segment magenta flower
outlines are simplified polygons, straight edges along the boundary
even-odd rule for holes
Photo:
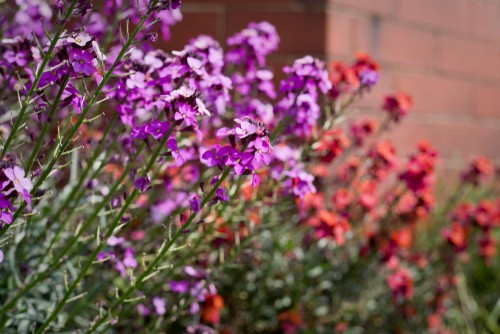
[[[237,175],[242,175],[245,171],[248,168],[252,168],[251,163],[253,159],[253,154],[249,152],[245,152],[241,153],[235,151],[233,154],[229,155],[227,160],[226,163],[228,166],[233,166],[234,169]]]
[[[244,138],[255,133],[257,131],[258,127],[254,124],[250,123],[247,119],[242,121],[237,119],[235,120],[238,124],[239,122],[239,127],[238,127],[234,130],[239,138]]]
[[[155,120],[151,123],[146,125],[144,129],[145,133],[147,133],[154,137],[153,138],[157,140],[161,138],[170,130],[170,126],[168,122],[161,122],[157,120]]]
[[[262,140],[262,138],[258,137],[248,146],[253,147],[254,147],[255,151],[254,156],[254,167],[257,168],[263,165],[269,165],[271,161],[271,155],[269,154],[271,147],[268,141],[266,140]]]
[[[221,147],[218,145],[214,145],[211,149],[204,152],[202,156],[204,163],[211,167],[219,165],[223,165],[227,156],[228,155],[234,151],[234,149],[233,148],[229,146],[225,146]]]
[[[143,177],[140,178],[135,181],[134,184],[135,188],[143,192],[147,191],[150,187],[151,181],[150,175],[148,174],[147,173],[147,178]]]
[[[219,188],[216,190],[216,194],[219,201],[224,201],[229,202],[230,200],[230,198],[225,188]]]
[[[44,87],[50,84],[55,84],[58,80],[69,72],[69,66],[65,65],[58,66],[57,65],[43,73],[40,79],[39,84],[40,87]]]
[[[25,66],[28,62],[27,56],[27,52],[23,51],[15,52],[11,50],[7,50],[4,54],[4,58],[8,63],[15,64],[18,66]]]
[[[134,268],[136,268],[138,263],[137,264],[137,260],[135,258],[135,252],[133,248],[127,248],[124,253],[124,256],[123,263],[125,267]]]
[[[129,89],[140,88],[145,88],[146,86],[146,77],[144,73],[140,72],[134,72],[136,73],[132,73],[126,81],[126,85]]]
[[[167,146],[170,148],[172,156],[173,156],[176,162],[177,166],[181,166],[184,164],[185,160],[180,153],[179,150],[177,142],[175,139],[176,138],[170,138],[167,143]]]
[[[82,47],[86,45],[88,42],[92,40],[92,36],[89,34],[85,32],[80,32],[71,37],[68,37],[66,40],[68,43],[75,44]]]
[[[82,110],[86,107],[85,97],[81,94],[79,90],[75,88],[72,84],[68,84],[62,94],[60,107],[64,107],[70,104],[72,104],[74,108],[76,113],[80,114]]]
[[[31,197],[30,193],[33,187],[32,183],[29,179],[25,178],[25,171],[21,168],[15,165],[14,168],[8,168],[4,170],[5,176],[12,182],[15,189],[19,194],[21,194],[29,205],[31,204]]]
[[[197,194],[192,194],[191,197],[190,201],[189,199],[190,206],[192,211],[196,213],[200,211],[201,209],[201,197]]]
[[[155,310],[155,312],[159,315],[164,315],[166,312],[166,300],[160,297],[153,297],[152,302],[154,306]]]
[[[197,125],[197,122],[195,117],[196,115],[196,110],[192,108],[189,104],[185,103],[179,103],[178,106],[178,111],[174,114],[174,119],[178,121],[180,120],[184,122],[187,126]]]
[[[94,55],[90,52],[84,50],[78,49],[70,49],[69,52],[70,63],[71,63],[73,68],[76,73],[83,74],[89,76],[98,71],[94,65],[94,59],[95,61]]]
[[[13,220],[13,216],[9,211],[3,210],[4,211],[0,211],[0,228],[4,225],[1,223],[4,223],[9,225],[11,224]]]
[[[170,281],[170,285],[172,292],[177,293],[185,293],[189,292],[189,282],[187,281],[183,280],[181,281]]]

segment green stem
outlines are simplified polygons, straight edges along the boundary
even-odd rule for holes
[[[161,250],[149,265],[147,269],[138,277],[135,284],[125,291],[125,292],[113,305],[109,310],[109,314],[112,315],[122,304],[125,299],[129,298],[132,293],[142,284],[146,277],[153,273],[157,266],[182,234],[184,230],[190,226],[198,214],[196,213],[192,213],[184,225],[179,229],[177,231],[172,238]],[[211,190],[203,199],[200,206],[200,210],[203,209],[216,193],[216,191],[222,183],[229,175],[231,168],[227,168],[216,183]],[[89,329],[88,333],[93,333],[106,319],[106,317],[102,317]]]
[[[82,226],[77,234],[67,243],[65,248],[60,252],[48,267],[42,273],[38,272],[31,282],[30,282],[10,300],[5,303],[0,309],[0,314],[5,314],[9,309],[13,307],[16,301],[20,299],[23,295],[38,283],[49,277],[52,272],[64,264],[64,261],[60,261],[77,242],[80,237],[88,227],[92,224],[102,208],[107,204],[127,175],[132,165],[130,162],[126,167],[121,176],[117,181],[106,197],[98,206]],[[140,153],[144,148],[146,144],[142,144],[133,158],[133,162],[138,157]],[[7,319],[4,320],[0,326],[1,329]]]
[[[36,142],[32,153],[25,167],[25,174],[29,174],[37,156],[41,148],[46,134],[50,126],[53,117],[56,111],[60,101],[63,93],[69,81],[70,76],[69,74],[64,77],[58,92],[56,98],[53,103],[47,119],[39,136]]]
[[[76,196],[75,202],[78,203],[80,199],[84,192],[82,186],[93,167],[94,163],[98,157],[101,153],[105,143],[105,140],[113,127],[115,122],[117,118],[117,114],[114,114],[103,134],[102,138],[95,150],[93,155],[87,163],[87,167],[85,169],[82,173],[76,185],[72,187],[70,194],[66,198],[54,216],[51,220],[56,223],[63,211],[66,209]],[[46,224],[43,231],[41,232],[39,236],[35,239],[34,244],[38,244],[42,240],[50,226],[49,224]],[[114,137],[110,147],[114,146],[116,141],[116,137]],[[97,174],[101,167],[92,174],[91,178]],[[62,225],[56,233],[56,236],[63,227]],[[69,219],[64,221],[66,223]],[[51,248],[52,242],[49,248]]]
[[[55,165],[59,159],[63,154],[84,121],[87,115],[97,99],[105,85],[112,75],[114,70],[118,65],[134,41],[137,35],[146,21],[152,13],[150,9],[144,17],[143,17],[129,37],[129,38],[122,48],[120,52],[108,71],[107,71],[93,96],[82,112],[79,118],[47,166],[43,171],[34,186],[31,193],[34,194],[52,172]],[[16,211],[13,217],[13,221],[10,225],[6,225],[0,232],[0,238],[7,231],[10,226],[14,225],[15,220],[19,217],[26,207],[27,203],[23,202]],[[152,8],[157,2],[156,0],[151,6]]]
[[[95,260],[100,251],[106,246],[108,240],[113,234],[121,219],[129,207],[139,194],[140,192],[136,187],[127,199],[124,205],[115,219],[110,226],[104,238],[99,245],[95,249],[89,257],[83,268],[75,280],[68,289],[64,296],[49,317],[37,331],[36,334],[43,333],[57,316],[73,293]],[[157,159],[163,149],[164,144],[169,137],[174,128],[173,126],[172,128],[159,144],[159,146],[150,159],[145,169],[142,173],[142,178],[150,171]]]
[[[15,137],[17,132],[23,121],[27,108],[36,89],[47,64],[52,56],[52,53],[63,31],[65,24],[71,15],[73,10],[77,3],[77,0],[73,0],[63,20],[63,23],[60,24],[44,57],[41,65],[36,75],[33,83],[31,87],[21,108],[21,110],[14,124],[10,134],[5,143],[0,156],[0,159],[3,159],[12,141]]]

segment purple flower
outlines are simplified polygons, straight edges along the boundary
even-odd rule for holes
[[[110,236],[110,238],[108,238],[107,244],[114,247],[115,246],[121,244],[125,242],[125,238],[123,237],[118,238],[114,236]]]
[[[28,204],[30,205],[31,201],[31,197],[30,193],[33,187],[32,183],[29,179],[25,178],[25,171],[21,168],[15,165],[14,168],[8,168],[4,170],[4,174],[12,182],[15,189],[18,193],[22,195]]]
[[[268,141],[269,140],[264,140],[263,141],[261,137],[257,137],[252,143],[250,143],[249,147],[253,147],[255,149],[254,156],[254,167],[257,168],[263,165],[269,165],[271,161],[271,156],[269,153],[271,149],[271,147]]]
[[[158,140],[162,138],[170,129],[170,126],[168,122],[161,122],[157,120],[153,120],[150,124],[145,125],[144,132],[150,134],[154,139]]]
[[[225,188],[218,188],[216,192],[217,197],[219,201],[224,201],[229,202],[230,200],[230,198]]]
[[[190,307],[190,314],[194,315],[196,314],[200,311],[200,307],[198,303],[197,302],[193,302]]]
[[[188,203],[188,198],[186,193],[182,192],[177,192],[179,193],[174,193],[172,197],[168,198],[157,204],[151,207],[151,212],[152,218],[155,223],[160,223],[164,219],[170,215],[179,207],[185,207]]]
[[[180,153],[179,150],[177,142],[175,138],[171,138],[167,141],[167,145],[171,151],[171,153],[174,158],[176,162],[177,166],[181,166],[184,164],[185,160]]]
[[[138,304],[137,307],[138,312],[142,315],[145,316],[147,316],[151,314],[151,311],[143,304]]]
[[[146,83],[145,81],[146,77],[144,73],[140,72],[134,72],[136,73],[132,73],[126,81],[126,85],[129,89],[140,88],[144,88],[146,87]]]
[[[69,72],[69,68],[67,65],[63,65],[57,66],[57,65],[52,69],[50,69],[42,74],[42,75],[39,82],[39,87],[44,87],[48,85],[55,84],[58,80]]]
[[[159,315],[164,315],[166,312],[166,300],[160,297],[153,297],[152,302],[155,309],[155,312]]]
[[[73,12],[74,15],[79,16],[77,15],[85,16],[87,12],[91,10],[93,5],[91,1],[89,0],[78,0],[77,4]]]
[[[75,72],[81,74],[85,74],[86,76],[90,76],[97,71],[96,67],[94,65],[96,62],[93,54],[87,51],[79,49],[69,49],[69,58],[73,68]]]
[[[223,127],[216,131],[216,136],[220,138],[229,136],[230,135],[235,135],[235,131],[234,129],[230,129],[226,127]]]
[[[198,213],[201,209],[201,199],[199,195],[197,194],[192,194],[191,198],[189,201],[191,209],[193,212]]]
[[[314,181],[314,176],[298,168],[296,168],[290,171],[284,173],[287,177],[283,183],[283,187],[289,192],[296,196],[302,198],[309,193],[315,193],[316,189],[313,183]]]
[[[226,58],[228,62],[236,64],[243,64],[248,68],[254,68],[258,66],[265,67],[265,57],[277,49],[279,44],[279,37],[274,26],[267,22],[262,22],[258,23],[250,23],[247,28],[227,39],[227,44],[233,48],[227,53]]]
[[[360,73],[360,80],[362,85],[366,87],[371,87],[376,85],[379,80],[380,76],[379,72],[374,70],[366,69]]]
[[[248,152],[247,152],[240,153],[236,151],[229,155],[227,160],[226,163],[229,166],[233,166],[234,170],[237,175],[241,175],[245,172],[246,168],[252,168],[251,161],[252,161],[254,157],[252,153]]]
[[[137,266],[137,262],[135,258],[135,252],[133,248],[127,248],[124,253],[124,256],[123,263],[125,267],[134,268],[138,267]]]
[[[0,222],[2,222],[9,225],[12,223],[13,219],[13,215],[9,212],[7,210],[4,210],[0,211]],[[0,224],[0,228],[1,228],[3,224]]]
[[[196,116],[196,110],[192,108],[189,104],[185,103],[179,103],[178,106],[178,110],[174,115],[174,119],[179,121],[180,120],[181,120],[188,126],[196,125],[197,123],[195,116]]]
[[[199,278],[203,278],[205,274],[204,273],[201,269],[195,269],[195,268],[191,266],[187,266],[185,267],[184,268],[184,272],[190,276],[192,277]]]
[[[170,281],[170,283],[169,283],[173,293],[187,293],[189,290],[189,285],[188,281],[183,280],[181,281]]]
[[[60,106],[63,107],[67,106],[68,104],[72,104],[74,108],[76,113],[81,113],[82,109],[84,109],[86,105],[85,99],[78,89],[75,88],[72,84],[68,84],[63,92],[63,93],[61,97],[61,102]]]
[[[75,44],[82,47],[86,45],[88,42],[92,40],[92,36],[89,34],[85,32],[80,32],[66,39],[66,40],[68,43]]]
[[[255,187],[261,183],[261,178],[255,173],[252,174],[252,179],[251,186],[254,187]]]
[[[250,123],[249,121],[245,119],[243,120],[235,119],[236,122],[239,123],[239,127],[236,127],[235,131],[237,136],[240,138],[243,138],[253,134],[257,131],[258,127],[254,124]]]
[[[138,189],[142,192],[143,192],[147,191],[150,187],[151,181],[150,175],[148,174],[147,173],[147,177],[142,177],[136,180],[134,183],[135,188]]]
[[[233,148],[229,146],[225,146],[221,147],[218,145],[214,145],[208,150],[203,153],[202,157],[203,161],[207,166],[211,167],[219,165],[223,165],[225,161],[227,155],[232,153],[234,150]]]
[[[28,62],[27,56],[27,52],[23,51],[15,52],[11,50],[7,50],[4,54],[4,58],[7,62],[11,64],[15,64],[18,66],[25,66]]]

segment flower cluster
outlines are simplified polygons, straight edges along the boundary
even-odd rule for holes
[[[13,214],[18,209],[14,207],[14,203],[20,195],[31,207],[31,197],[32,199],[31,190],[33,189],[33,185],[30,179],[26,177],[25,172],[22,168],[12,163],[2,163],[0,175],[0,229],[6,224],[11,224],[13,220]]]

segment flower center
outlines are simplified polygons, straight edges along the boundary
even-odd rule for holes
[[[78,43],[81,43],[82,40],[78,38],[77,38],[74,40]]]
[[[18,179],[14,179],[13,183],[14,181],[14,184],[18,185],[16,184],[19,184],[19,180]]]

